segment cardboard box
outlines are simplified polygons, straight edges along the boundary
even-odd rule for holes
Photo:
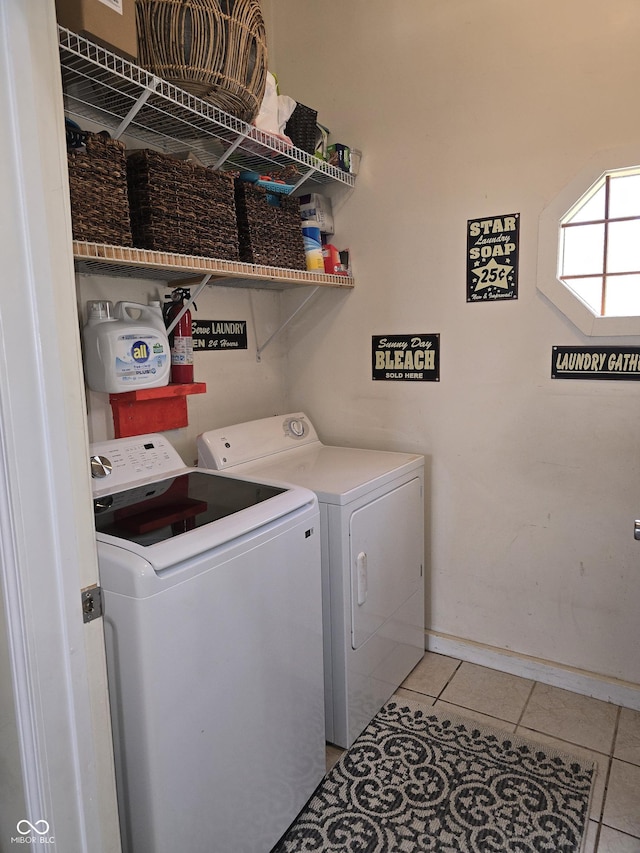
[[[78,34],[82,35],[127,58],[134,60],[137,56],[137,40],[135,0],[55,0],[57,19],[60,25]]]
[[[323,234],[334,234],[334,226],[331,201],[330,198],[317,193],[304,195],[299,197],[300,205],[300,212],[302,220],[314,220],[319,223],[320,229]]]

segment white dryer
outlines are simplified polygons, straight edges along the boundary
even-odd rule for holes
[[[207,432],[198,437],[198,462],[205,467],[302,486],[316,492],[320,506],[326,735],[328,741],[347,749],[424,654],[424,457],[420,455],[323,445],[308,418],[302,412],[253,421]]]

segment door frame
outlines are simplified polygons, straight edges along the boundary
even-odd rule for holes
[[[72,251],[61,82],[54,0],[4,0],[0,5],[0,174],[0,255],[2,262],[0,288],[0,585],[5,629],[0,637],[0,687],[14,700],[2,702],[0,721],[0,760],[8,770],[12,793],[0,807],[0,848],[32,832],[24,820],[36,827],[39,843],[47,842],[47,849],[83,853],[117,853],[119,846],[101,622],[83,625],[80,589],[97,581],[97,565],[87,458],[88,442]]]

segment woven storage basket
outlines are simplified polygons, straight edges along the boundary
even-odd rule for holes
[[[131,153],[127,159],[127,171],[133,240],[135,247],[238,261],[238,243],[232,175],[218,172],[153,151],[144,149]]]
[[[265,92],[267,65],[267,54],[265,28],[259,0],[136,0],[139,62],[153,73],[249,123],[258,113]]]
[[[290,269],[306,269],[306,264],[298,199],[283,195],[277,195],[280,202],[278,208],[268,203],[267,189],[236,179],[236,206],[238,225],[240,260],[255,264],[282,267]]]
[[[88,132],[83,135],[86,147],[67,150],[73,239],[115,245],[132,246],[127,189],[125,149],[122,142]]]
[[[291,140],[295,146],[308,153],[315,154],[317,129],[316,122],[318,112],[302,104],[298,103],[285,126],[285,133]]]

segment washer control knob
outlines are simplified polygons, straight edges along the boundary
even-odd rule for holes
[[[110,475],[113,467],[111,461],[106,457],[97,455],[90,457],[91,478],[101,479]]]

